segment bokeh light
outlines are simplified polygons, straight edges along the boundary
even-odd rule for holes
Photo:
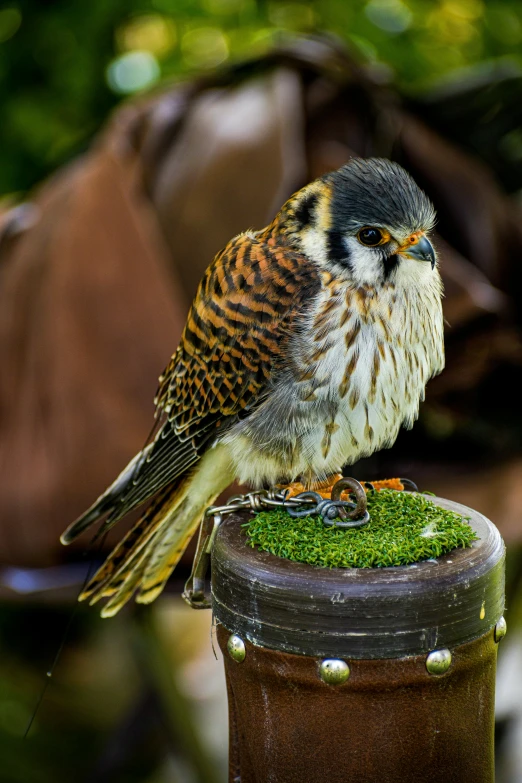
[[[229,48],[227,39],[222,30],[216,27],[201,27],[189,31],[184,34],[181,43],[181,48],[183,57],[186,64],[189,68],[212,68],[220,64],[226,60],[229,54]]]
[[[409,28],[412,22],[412,14],[408,7],[400,0],[370,0],[365,8],[365,14],[372,23],[383,30],[391,34],[400,33]]]
[[[109,65],[106,72],[108,85],[115,93],[126,94],[133,93],[151,86],[160,78],[160,67],[155,57],[149,51],[133,51],[115,58]]]
[[[0,149],[0,193],[23,191],[82,149],[120,98],[147,89],[161,79],[181,79],[199,70],[207,71],[241,59],[260,56],[285,35],[327,32],[347,43],[356,59],[396,82],[400,90],[412,97],[459,77],[487,61],[493,65],[510,57],[512,64],[522,67],[522,0],[336,0],[130,0],[120,3],[92,0],[88,3],[52,4],[34,0],[7,0],[8,6],[0,11],[0,94],[3,104],[3,122]],[[9,87],[16,78],[16,91]]]
[[[134,17],[119,28],[116,33],[116,41],[118,48],[122,51],[132,51],[136,50],[147,51],[160,58],[175,49],[177,38],[176,25],[172,19],[158,14],[148,14]]]

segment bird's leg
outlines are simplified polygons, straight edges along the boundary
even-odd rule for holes
[[[287,485],[278,485],[278,489],[288,490],[288,496],[291,497],[310,490],[316,492],[326,499],[330,499],[332,489],[336,482],[342,478],[342,473],[336,473],[322,481],[315,481],[307,480],[303,477],[299,480]],[[400,478],[390,478],[392,479],[375,480],[370,482],[360,481],[367,492],[372,488],[378,491],[382,489],[391,489],[399,491],[404,490],[404,486]],[[343,492],[342,499],[346,498],[348,494]]]
[[[291,497],[299,494],[305,491],[313,491],[318,493],[324,498],[330,499],[332,487],[334,486],[336,482],[342,478],[342,473],[334,473],[326,479],[322,481],[318,481],[308,480],[304,477],[288,485],[281,485],[277,487],[288,491],[288,496]]]

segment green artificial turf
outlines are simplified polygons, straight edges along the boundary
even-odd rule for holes
[[[390,490],[382,490],[368,494],[368,509],[371,518],[369,523],[362,528],[343,529],[325,526],[318,515],[295,519],[282,509],[258,513],[245,526],[250,545],[284,558],[323,567],[380,567],[405,565],[441,556],[455,549],[468,546],[478,537],[460,514],[436,506],[426,495]]]

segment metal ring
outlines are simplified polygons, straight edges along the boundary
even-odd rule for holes
[[[361,518],[355,519],[342,519],[336,518],[332,520],[326,520],[323,516],[323,523],[328,526],[345,529],[356,528],[361,527],[367,524],[370,520],[370,516],[368,511],[365,511]]]
[[[288,514],[293,517],[296,518],[304,517],[316,512],[315,508],[306,508],[300,511],[296,509],[301,505],[302,505],[302,501],[315,501],[316,507],[324,500],[319,493],[311,491],[306,491],[284,501],[284,507]],[[293,508],[287,505],[288,501],[298,501],[297,508]]]
[[[340,520],[344,519],[339,512],[341,509],[352,510],[356,508],[356,504],[350,501],[346,501],[338,500],[340,501],[324,500],[316,510],[322,517],[323,523],[327,526],[341,526]],[[334,514],[328,513],[332,510],[336,510]]]
[[[318,504],[315,510],[316,514],[324,515],[325,513],[329,515],[328,513],[330,509],[346,508],[353,509],[356,507],[356,504],[350,501],[337,500],[333,500],[325,498]]]
[[[350,489],[356,497],[356,505],[354,509],[348,513],[345,509],[341,515],[344,520],[349,519],[353,520],[364,516],[367,509],[367,498],[366,493],[360,482],[353,478],[344,477],[335,483],[331,491],[331,497],[332,501],[337,501],[341,499],[342,492],[346,489]]]

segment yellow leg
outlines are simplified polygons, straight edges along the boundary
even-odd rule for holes
[[[324,498],[330,499],[332,488],[336,482],[342,478],[342,474],[334,474],[321,482],[312,482],[309,486],[305,486],[302,482],[293,482],[292,484],[278,487],[289,491],[289,498],[308,490],[314,491],[318,493]],[[399,478],[393,478],[374,481],[371,482],[372,486],[378,491],[382,489],[404,490],[404,486]],[[363,480],[361,483],[367,492],[369,488]]]
[[[289,492],[289,498],[305,491],[314,491],[320,494],[324,498],[330,498],[332,488],[336,482],[342,478],[342,474],[337,473],[320,482],[312,482],[306,486],[301,482],[293,482],[292,484],[279,487],[282,489],[287,489]]]

